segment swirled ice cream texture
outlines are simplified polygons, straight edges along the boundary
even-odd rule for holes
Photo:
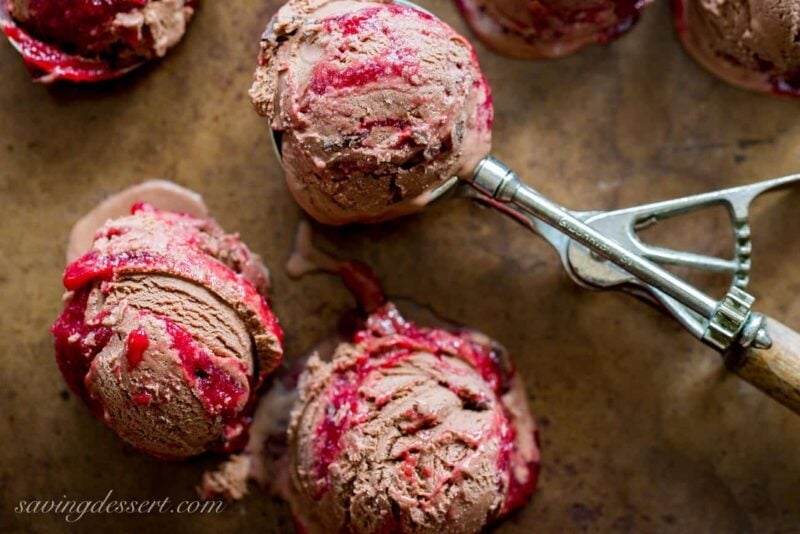
[[[181,458],[212,450],[235,450],[244,444],[255,394],[265,376],[279,364],[282,356],[282,332],[265,298],[268,287],[265,268],[235,235],[224,233],[212,220],[159,210],[142,204],[134,206],[131,215],[106,222],[97,232],[91,250],[68,266],[64,274],[65,308],[53,327],[57,362],[70,388],[125,441],[145,452],[163,458]]]
[[[288,186],[298,203],[317,220],[327,224],[368,223],[378,222],[412,212],[424,206],[431,191],[456,175],[468,175],[490,149],[493,111],[490,91],[471,45],[446,24],[418,9],[372,2],[292,0],[277,12],[262,39],[259,65],[250,94],[258,112],[269,119],[270,125],[281,136],[282,156]]]

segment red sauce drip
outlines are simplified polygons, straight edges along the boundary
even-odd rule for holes
[[[134,263],[139,264],[151,264],[155,262],[154,256],[146,251],[135,251],[112,256],[105,255],[97,250],[92,251],[75,261],[66,268],[63,278],[64,287],[69,290],[75,290],[96,279],[106,280],[110,278],[118,268]]]
[[[126,356],[129,371],[135,369],[142,361],[144,354],[149,345],[149,338],[146,331],[142,326],[129,333],[126,342]]]
[[[376,57],[374,59],[355,63],[342,69],[336,67],[331,63],[319,63],[313,69],[309,89],[316,94],[323,94],[331,89],[335,90],[362,87],[383,80],[394,78],[402,78],[412,84],[412,77],[417,74],[419,69],[418,57],[414,49],[398,47]]]
[[[92,361],[111,339],[112,333],[110,328],[100,325],[87,324],[85,317],[85,313],[90,290],[84,287],[73,295],[52,327],[51,331],[54,337],[57,364],[70,389],[84,401],[96,415],[102,415],[103,410],[99,402],[92,398],[89,394],[84,381]]]
[[[434,17],[427,13],[410,7],[393,5],[384,5],[357,10],[347,13],[328,18],[323,21],[323,28],[327,33],[338,32],[345,36],[357,36],[361,33],[365,26],[370,27],[379,27],[378,18],[381,13],[388,13],[398,16],[414,16],[426,21],[435,21]]]
[[[29,0],[28,7],[31,16],[18,24],[11,17],[7,0],[0,4],[0,27],[15,47],[19,49],[27,68],[35,76],[44,81],[60,79],[76,82],[96,82],[119,77],[140,64],[146,59],[133,54],[123,59],[115,52],[122,44],[132,48],[142,46],[139,32],[113,27],[113,21],[117,14],[140,8],[150,0]],[[186,2],[187,7],[196,7],[200,0],[190,0]]]
[[[35,76],[54,75],[59,78],[80,82],[87,81],[99,81],[120,76],[125,71],[115,70],[105,61],[67,54],[55,46],[35,39],[28,34],[0,15],[0,25],[4,33],[20,52],[27,68]]]
[[[384,10],[382,7],[371,7],[366,9],[363,9],[328,18],[323,21],[323,28],[328,33],[338,32],[345,36],[358,35],[364,27],[365,23],[374,22],[378,14]]]
[[[395,78],[405,79],[409,83],[413,83],[413,77],[419,72],[419,60],[415,49],[395,39],[395,45],[389,50],[371,59],[351,64],[344,68],[336,68],[337,61],[320,62],[313,68],[309,88],[314,94],[323,94],[327,91],[367,86],[380,80]],[[394,16],[408,16],[423,17],[427,15],[414,9],[397,6],[377,6],[327,18],[323,22],[323,29],[329,33],[336,33],[355,39],[363,39],[365,32],[380,32],[391,37],[395,34],[389,17],[381,17],[380,14],[389,13]],[[348,48],[345,47],[338,52],[343,55]],[[428,14],[428,20],[432,20]]]
[[[483,91],[485,95],[484,99],[478,110],[477,117],[478,122],[484,126],[487,131],[492,131],[494,117],[493,96],[490,86],[484,74],[480,71],[480,79],[473,82],[473,89],[476,91]],[[473,49],[473,60],[475,65],[478,65],[478,59]]]
[[[403,461],[400,467],[401,472],[406,479],[413,480],[416,475],[416,467],[418,463],[418,454],[415,454],[409,451],[403,451],[401,458]]]
[[[226,418],[230,419],[236,416],[241,400],[248,392],[246,388],[214,363],[209,353],[197,345],[189,332],[172,321],[162,318],[165,324],[166,330],[171,338],[171,347],[178,352],[187,381],[197,388],[206,410],[213,415],[221,415]]]
[[[152,205],[148,203],[144,202],[135,202],[131,207],[130,212],[131,216],[141,212],[146,213],[154,213],[158,210]]]
[[[609,41],[628,31],[638,20],[641,14],[641,10],[645,7],[646,0],[617,0],[614,2],[618,23],[614,27],[604,32],[599,41],[602,43]]]
[[[324,490],[327,490],[328,468],[338,455],[341,449],[341,439],[352,424],[359,405],[358,387],[365,377],[358,377],[352,382],[346,377],[340,376],[335,378],[332,387],[332,392],[329,398],[326,415],[316,430],[315,452],[316,466],[316,475],[318,480],[324,480],[326,484]],[[345,414],[340,413],[342,409],[348,410]],[[364,370],[359,370],[359,376]]]
[[[671,6],[673,19],[675,27],[677,32],[682,33],[686,32],[687,28],[685,14],[685,6],[683,0],[672,0]]]
[[[503,516],[523,505],[533,494],[538,481],[539,462],[528,462],[527,467],[527,480],[520,480],[516,477],[513,469],[512,460],[515,449],[515,442],[517,435],[516,429],[507,419],[500,428],[502,446],[498,463],[498,467],[501,472],[506,472],[509,480],[502,509],[498,512],[498,518]],[[538,448],[538,436],[534,437]]]
[[[151,396],[148,392],[144,391],[134,395],[133,398],[134,403],[141,405],[145,405],[149,404],[152,400]]]
[[[112,30],[112,24],[117,14],[128,12],[134,9],[143,7],[150,0],[28,0],[28,7],[30,17],[20,24],[31,34],[44,40],[67,47],[72,47],[76,53],[87,54],[105,50],[116,38]]]
[[[376,310],[386,302],[384,292],[379,280],[368,266],[355,260],[340,263],[338,269],[338,273],[345,286],[355,297],[360,306],[366,311],[371,313]]]

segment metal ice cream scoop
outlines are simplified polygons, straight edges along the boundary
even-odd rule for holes
[[[520,181],[512,170],[489,155],[480,162],[470,177],[465,179],[486,203],[519,221],[544,238],[556,249],[569,276],[581,286],[594,289],[619,289],[644,297],[667,311],[696,337],[722,354],[729,369],[796,412],[800,414],[800,334],[774,320],[752,310],[755,298],[746,292],[751,266],[751,236],[749,222],[749,208],[754,199],[763,193],[800,184],[800,174],[714,192],[608,212],[575,212],[567,210]],[[647,245],[638,238],[636,232],[661,220],[717,206],[724,206],[730,215],[734,237],[734,257],[730,260]],[[732,274],[732,284],[725,297],[718,301],[665,269],[660,265],[677,265]],[[427,195],[429,199],[436,199],[454,187],[460,180],[452,178]],[[277,155],[281,158],[281,133],[274,130],[272,138]],[[406,0],[395,0],[395,3],[427,11]]]
[[[696,337],[722,354],[729,369],[800,414],[800,334],[774,320],[752,311],[755,298],[745,291],[750,276],[752,247],[748,211],[754,199],[763,193],[800,185],[800,174],[764,181],[750,185],[613,211],[572,212],[560,206],[520,181],[510,168],[490,156],[482,161],[467,182],[488,199],[487,203],[518,220],[543,237],[556,249],[569,276],[579,285],[594,289],[620,289],[649,299],[669,312]],[[729,213],[734,235],[734,257],[730,260],[647,245],[638,238],[637,231],[665,219],[722,205]],[[732,274],[732,284],[725,297],[718,301],[666,270],[660,265],[678,265]]]

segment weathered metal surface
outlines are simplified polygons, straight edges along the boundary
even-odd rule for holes
[[[206,1],[183,44],[163,61],[116,82],[95,87],[33,86],[12,47],[0,43],[0,198],[2,254],[0,258],[0,499],[0,528],[3,532],[85,530],[203,532],[232,531],[287,532],[292,526],[285,506],[256,492],[219,515],[88,515],[73,526],[57,515],[19,515],[12,511],[21,499],[102,499],[110,489],[118,499],[192,499],[200,474],[215,458],[165,464],[130,450],[68,393],[54,362],[48,327],[59,312],[65,239],[72,222],[107,194],[151,176],[167,177],[203,193],[215,217],[229,231],[238,231],[273,269],[274,305],[286,328],[288,356],[296,357],[332,328],[353,300],[337,280],[322,275],[291,282],[283,270],[300,213],[284,187],[264,122],[250,109],[247,94],[260,34],[278,2]],[[448,318],[483,330],[508,346],[530,388],[530,403],[542,426],[543,466],[540,488],[531,504],[500,527],[500,533],[585,531],[656,532],[790,532],[800,527],[800,418],[724,370],[720,358],[667,317],[626,295],[585,292],[570,283],[548,245],[499,215],[461,198],[450,198],[416,216],[375,228],[318,229],[320,246],[367,261],[380,274],[390,295],[412,298]],[[594,47],[562,61],[533,63],[505,59],[477,47],[496,96],[495,152],[527,182],[572,209],[610,209],[710,190],[800,171],[800,103],[750,94],[717,82],[686,57],[673,35],[665,2],[648,9],[639,27],[609,47]],[[800,238],[797,231],[800,196],[795,193],[762,201],[753,214],[755,259],[750,288],[758,297],[757,309],[800,329]],[[715,218],[700,231],[678,226],[679,242],[695,251],[723,255],[731,250],[723,218]],[[422,2],[464,32],[466,28],[449,1]]]

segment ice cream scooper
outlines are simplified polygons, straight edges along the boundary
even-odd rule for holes
[[[800,334],[776,321],[752,310],[755,298],[745,291],[750,276],[752,247],[749,220],[749,208],[754,199],[763,193],[800,184],[800,175],[793,175],[739,187],[613,211],[574,212],[565,209],[520,181],[511,169],[489,155],[482,161],[467,182],[487,199],[487,203],[520,221],[547,240],[557,251],[568,274],[579,285],[593,289],[621,289],[647,298],[669,312],[696,337],[722,354],[729,369],[796,412],[800,413]],[[637,231],[665,219],[717,206],[724,206],[730,215],[734,236],[734,257],[730,260],[647,245],[637,238]],[[659,264],[684,266],[711,271],[732,273],[732,285],[723,299],[718,301],[664,269]]]
[[[473,172],[460,175],[478,192],[485,202],[520,221],[549,241],[558,251],[571,278],[584,287],[603,289],[618,288],[646,296],[653,302],[662,306],[697,337],[723,354],[728,368],[800,414],[800,334],[751,310],[755,299],[744,291],[749,277],[751,251],[748,212],[751,203],[760,193],[800,183],[800,174],[749,186],[612,212],[570,212],[522,183],[510,169],[490,156],[480,161]],[[636,231],[658,220],[716,205],[725,205],[731,216],[736,244],[734,258],[729,260],[647,246],[636,237]],[[702,269],[733,273],[733,284],[725,297],[718,301],[664,269],[658,264],[684,265]],[[459,181],[454,177],[426,195],[426,202],[442,195]],[[275,149],[281,159],[281,131],[272,131]],[[394,3],[426,11],[411,3],[399,0]]]

